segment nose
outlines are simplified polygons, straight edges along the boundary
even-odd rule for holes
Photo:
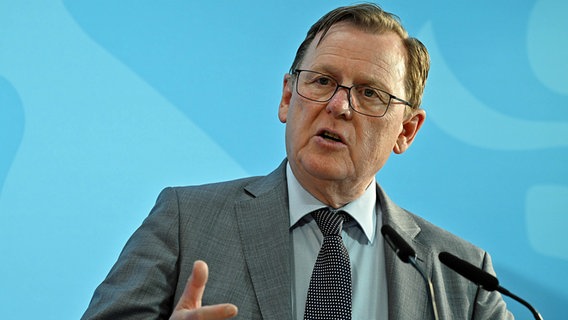
[[[343,86],[338,86],[337,90],[330,100],[327,102],[326,108],[327,112],[331,113],[334,117],[339,118],[343,117],[348,120],[352,118],[352,110],[350,109],[349,94],[350,88]]]

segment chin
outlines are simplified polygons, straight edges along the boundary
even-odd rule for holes
[[[346,171],[347,166],[341,164],[328,162],[324,161],[312,161],[310,162],[304,163],[303,167],[305,171],[314,177],[319,179],[326,180],[343,180],[347,178],[350,174]]]

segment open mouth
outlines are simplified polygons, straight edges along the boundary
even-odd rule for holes
[[[342,142],[342,141],[339,135],[326,131],[323,132],[319,134],[319,136],[327,140],[330,140],[336,142]]]

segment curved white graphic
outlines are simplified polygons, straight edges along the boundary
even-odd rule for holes
[[[426,91],[423,103],[428,113],[429,119],[449,135],[467,144],[481,148],[504,150],[528,150],[568,146],[568,123],[562,122],[522,120],[502,114],[483,104],[462,85],[446,64],[437,44],[431,24],[427,24],[421,31],[419,37],[427,44],[431,56],[432,70],[429,76],[429,85]],[[558,106],[547,106],[551,109],[551,113],[558,112]],[[507,103],[506,99],[495,103]]]
[[[15,318],[22,310],[21,301],[34,305],[45,319],[78,318],[84,310],[95,287],[109,269],[127,238],[148,213],[160,189],[169,185],[194,184],[243,176],[248,174],[211,139],[149,85],[88,37],[58,1],[26,2],[0,3],[1,48],[0,53],[0,74],[13,84],[21,98],[25,114],[25,128],[21,144],[6,179],[0,198],[0,251],[3,255],[0,270],[4,280],[0,288],[0,301],[6,302],[0,309],[0,319]]]
[[[568,187],[559,185],[535,185],[528,190],[526,198],[526,223],[529,241],[532,247],[543,255],[568,260],[568,246],[566,246],[567,237],[565,228],[568,224]]]
[[[530,15],[527,33],[527,50],[530,64],[535,75],[541,82],[551,90],[561,94],[568,95],[568,38],[565,33],[568,29],[568,19],[565,18],[568,14],[568,1],[542,0],[536,2]],[[553,106],[565,110],[568,105]]]

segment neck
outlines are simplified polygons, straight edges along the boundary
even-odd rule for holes
[[[349,181],[343,180],[339,182],[326,180],[302,179],[295,174],[296,178],[302,187],[317,199],[328,206],[336,209],[344,206],[362,196],[369,185],[374,181],[373,179],[362,181]]]

